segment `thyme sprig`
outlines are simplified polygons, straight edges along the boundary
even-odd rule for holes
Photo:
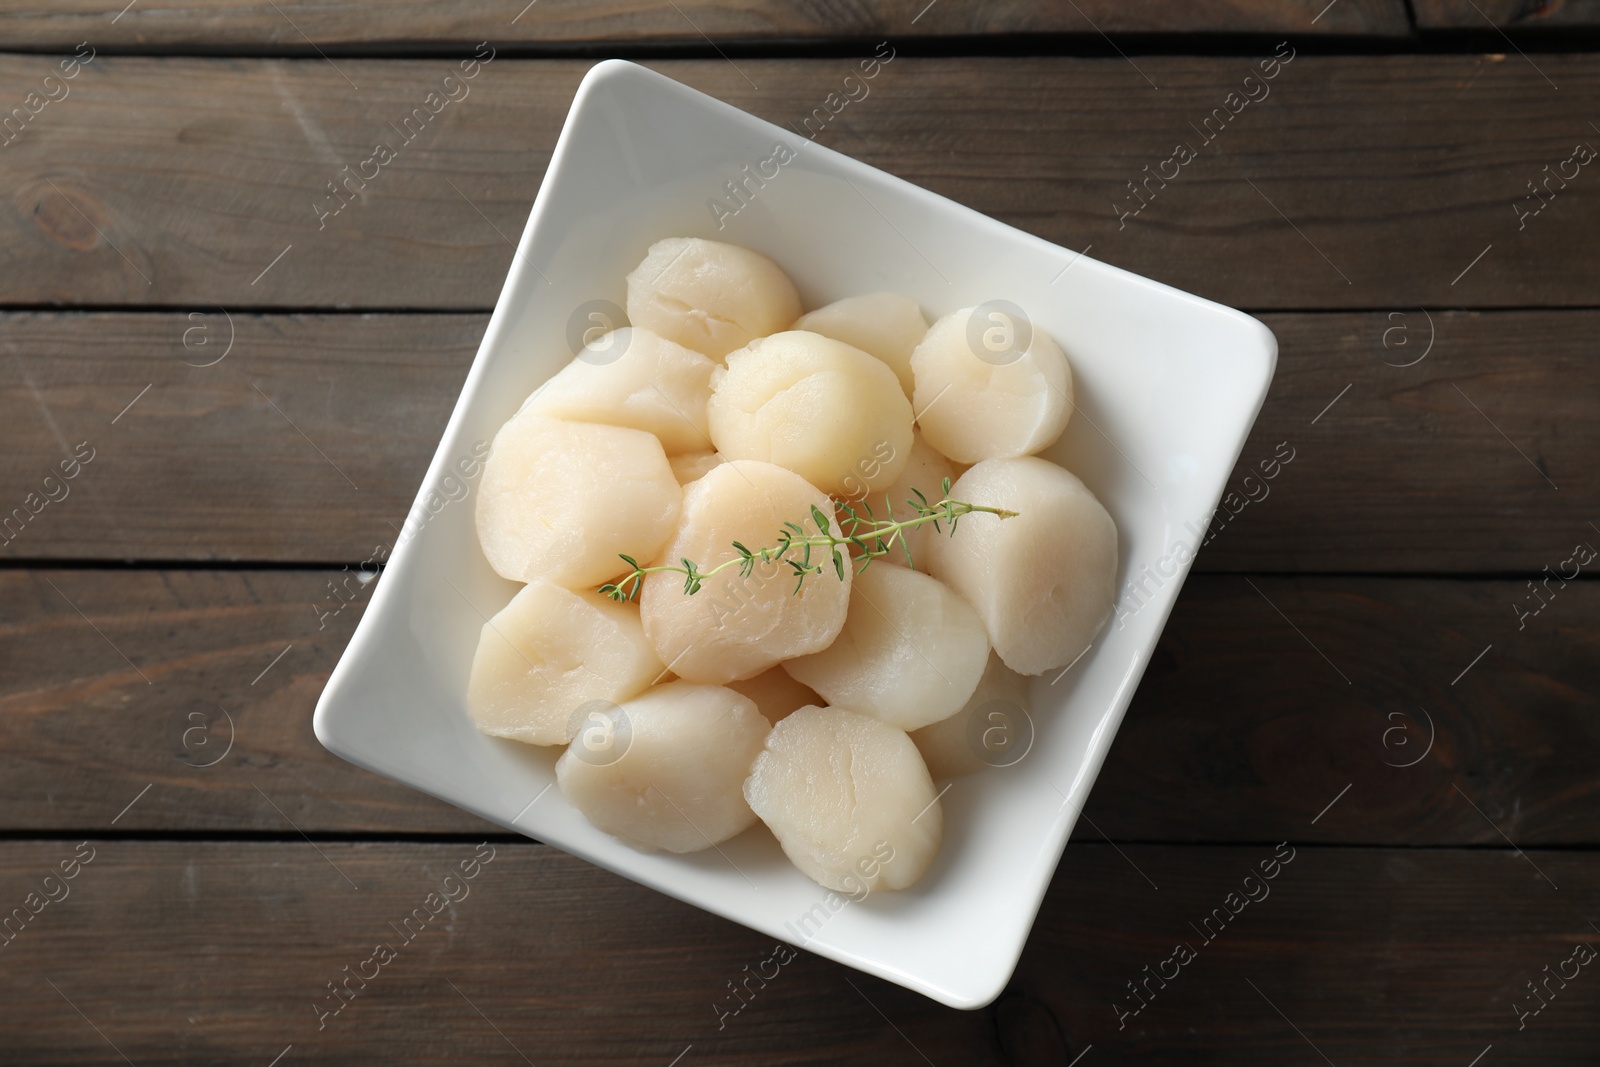
[[[864,572],[874,559],[892,553],[898,545],[910,566],[916,566],[904,535],[906,531],[926,524],[954,536],[960,518],[973,514],[993,514],[1002,520],[1019,514],[1014,511],[950,499],[951,481],[947,478],[942,481],[942,498],[931,504],[920,490],[912,489],[915,498],[906,501],[916,514],[905,520],[894,520],[892,501],[885,495],[884,502],[889,518],[877,519],[869,502],[863,500],[859,507],[847,501],[838,503],[840,536],[831,533],[830,520],[821,507],[812,506],[810,517],[815,533],[796,522],[785,522],[774,544],[754,551],[737,541],[731,543],[736,556],[706,570],[686,557],[680,564],[643,567],[633,557],[623,554],[619,557],[633,569],[618,581],[601,586],[599,591],[617,602],[635,599],[647,574],[672,572],[684,575],[684,594],[695,595],[707,579],[735,565],[743,577],[749,577],[758,563],[786,565],[796,579],[794,592],[797,596],[808,576],[823,574],[830,564],[840,581],[845,579],[846,556],[853,550],[856,574]],[[822,562],[813,562],[814,555],[821,556]]]

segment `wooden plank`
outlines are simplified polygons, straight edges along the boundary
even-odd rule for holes
[[[1532,3],[1520,0],[1411,0],[1418,28],[1424,30],[1452,30],[1486,32],[1494,28],[1530,31],[1592,30],[1600,26],[1600,3],[1595,0],[1542,0]]]
[[[14,1062],[43,1065],[128,1061],[133,1063],[430,1064],[460,1063],[697,1064],[1057,1064],[1085,1053],[1103,1063],[1194,1064],[1220,1050],[1227,1063],[1468,1063],[1492,1045],[1498,1063],[1591,1064],[1599,1047],[1592,1023],[1600,986],[1568,960],[1578,942],[1595,942],[1578,903],[1600,889],[1600,862],[1593,853],[1331,849],[1267,844],[1238,848],[1072,846],[1068,851],[1009,992],[991,1009],[962,1013],[800,951],[725,1018],[713,1006],[735,1003],[728,983],[773,966],[774,942],[538,845],[398,844],[289,843],[89,841],[81,849],[92,858],[3,950],[4,1036]],[[81,843],[68,838],[0,845],[0,887],[17,907]],[[1189,945],[1194,958],[1148,986],[1154,997],[1119,1031],[1117,1006],[1135,1003],[1126,985],[1158,970],[1177,942]],[[1545,977],[1544,967],[1575,974],[1520,1031],[1513,1005],[1537,1005],[1524,982]],[[1192,928],[1232,895],[1241,910],[1206,940]],[[458,899],[435,919],[405,918],[447,890]],[[348,999],[335,1002],[327,984],[358,974]],[[1274,879],[1261,880],[1261,863],[1276,862]]]
[[[1595,933],[1566,894],[1591,894],[1597,871],[1595,855],[1536,852],[1520,858],[1509,850],[1457,851],[1285,848],[1292,861],[1263,882],[1261,863],[1275,860],[1273,844],[1226,850],[1146,847],[1097,854],[1080,870],[1069,848],[1013,983],[1054,1015],[1073,1055],[1089,1044],[1110,1063],[1335,1063],[1470,1064],[1494,1045],[1482,1061],[1582,1064],[1594,1059],[1593,1006],[1600,1002],[1600,983],[1572,982],[1520,1030],[1513,1005],[1539,1005],[1524,984],[1558,968],[1579,942],[1596,944]],[[1127,983],[1143,987],[1151,974],[1145,1006],[1118,1028],[1119,1012],[1140,1008]],[[1180,968],[1168,963],[1180,943],[1194,956]],[[1178,975],[1162,986],[1160,972]]]
[[[1503,833],[1519,843],[1593,842],[1600,815],[1591,759],[1600,724],[1600,582],[1553,580],[1535,596],[1526,582],[1240,576],[1191,578],[1164,633],[1085,811],[1092,821],[1079,835],[1175,840],[1302,838],[1404,845],[1452,843],[1504,844]],[[1571,545],[1551,560],[1553,570],[1571,554]]]
[[[10,558],[360,562],[403,525],[487,320],[481,315],[225,315],[213,308],[204,313],[0,313],[9,358],[0,359],[0,441],[11,460],[0,473],[0,498],[10,515],[81,442],[98,451],[60,503],[45,504],[25,526],[6,528],[3,550]],[[1416,308],[1403,312],[1265,316],[1283,346],[1271,394],[1230,481],[1226,521],[1219,517],[1196,567],[1208,571],[1529,572],[1559,561],[1597,518],[1588,507],[1597,478],[1590,460],[1600,445],[1591,399],[1600,394],[1600,369],[1589,351],[1600,320],[1597,312],[1429,312]],[[1293,454],[1274,479],[1262,480],[1261,464]]]
[[[1539,56],[1538,68],[1516,56],[1298,56],[1270,82],[1245,81],[1273,49],[1257,57],[1043,58],[896,59],[819,141],[1040,236],[1211,298],[1254,309],[1592,305],[1598,269],[1584,238],[1600,224],[1600,182],[1549,178],[1593,132],[1582,103],[1600,91],[1600,56]],[[586,62],[498,58],[363,191],[359,207],[326,222],[316,204],[343,165],[355,163],[451,69],[455,61],[142,59],[103,56],[81,69],[66,99],[44,106],[0,156],[0,180],[16,191],[18,210],[0,217],[0,304],[487,308],[495,300],[530,204]],[[661,71],[782,125],[811,113],[852,67],[847,59],[664,61]],[[52,57],[0,57],[0,80],[15,86],[43,85]],[[1196,157],[1177,164],[1179,142]]]
[[[122,4],[102,0],[63,0],[57,3],[18,3],[0,15],[0,48],[72,48],[85,39],[120,49],[196,47],[306,50],[310,44],[344,50],[363,45],[475,44],[483,40],[540,47],[609,44],[705,45],[828,40],[892,37],[896,39],[1015,34],[1157,34],[1190,33],[1330,35],[1401,37],[1410,31],[1402,0],[1345,0],[1318,15],[1319,5],[1306,0],[1158,0],[1132,5],[1106,0],[1041,5],[1014,0],[983,5],[931,5],[925,0],[878,0],[842,5],[815,0],[783,4],[690,0],[674,5],[647,5],[627,0],[546,0],[488,5],[467,0],[380,2],[376,0],[284,4],[279,12],[254,0],[204,0],[133,6],[118,18]]]
[[[95,451],[60,503],[46,503],[25,526],[4,527],[9,555],[65,558],[314,560],[360,563],[379,542],[392,543],[414,499],[487,321],[485,315],[253,316],[210,309],[200,313],[82,315],[43,313],[12,315],[5,319],[10,359],[0,365],[5,384],[7,452],[16,458],[0,476],[10,507],[22,504],[81,442]]]
[[[1503,831],[1520,845],[1596,844],[1600,807],[1591,764],[1600,732],[1600,582],[1551,583],[1549,605],[1519,628],[1513,602],[1534,603],[1523,582],[1214,576],[1190,579],[1093,792],[1079,836],[1129,841],[1298,839],[1385,844],[1497,844]],[[0,571],[6,619],[0,635],[0,830],[88,831],[104,827],[148,785],[151,790],[115,824],[120,831],[306,832],[487,832],[474,817],[340,762],[317,745],[310,728],[311,710],[365,603],[366,588],[351,582],[353,603],[331,616],[330,572],[7,571]],[[1338,804],[1313,826],[1311,820],[1338,795]]]
[[[1197,566],[1205,570],[1262,571],[1538,572],[1565,559],[1575,541],[1600,537],[1593,502],[1600,480],[1588,459],[1600,448],[1592,413],[1600,386],[1592,339],[1600,323],[1597,313],[1470,313],[1409,310],[1338,316],[1264,316],[1282,344],[1280,359],[1269,397],[1247,443]],[[1275,469],[1274,456],[1293,454],[1292,463]]]
[[[5,610],[0,643],[0,733],[9,739],[0,763],[0,807],[7,828],[113,826],[119,831],[164,828],[277,833],[382,830],[389,832],[494,832],[477,818],[349,765],[322,748],[312,732],[311,711],[356,624],[371,588],[346,572],[95,571],[34,571],[0,570]]]

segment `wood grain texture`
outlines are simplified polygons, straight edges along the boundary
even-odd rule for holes
[[[1600,582],[1552,580],[1537,615],[1518,616],[1541,603],[1524,582],[1240,576],[1193,577],[1185,586],[1089,801],[1079,835],[1178,840],[1297,838],[1399,845],[1594,842],[1600,822],[1600,787],[1591,767],[1600,725]]]
[[[42,553],[69,558],[311,560],[359,563],[381,542],[392,544],[417,492],[488,319],[482,315],[254,316],[209,309],[196,314],[14,315],[7,318],[7,358],[0,363],[9,410],[0,425],[16,460],[1,477],[11,509],[44,489],[43,480],[82,441],[97,451],[59,503],[48,503],[20,529],[5,528],[6,548],[13,557]]]
[[[353,572],[81,571],[36,572],[0,570],[5,609],[0,642],[0,733],[9,738],[0,757],[0,829],[40,826],[161,829],[268,832],[496,832],[475,817],[347,764],[324,749],[312,733],[311,712],[370,595],[371,586],[349,578]]]
[[[789,43],[887,36],[897,39],[1014,34],[1177,33],[1276,33],[1400,37],[1410,32],[1402,0],[1343,0],[1317,17],[1322,5],[1306,0],[1150,0],[1134,5],[1111,0],[1035,3],[1013,0],[982,5],[930,5],[927,0],[864,0],[761,3],[750,0],[688,0],[674,5],[622,0],[502,0],[492,3],[458,0],[381,3],[376,0],[321,0],[272,6],[256,0],[211,0],[135,5],[118,18],[123,5],[96,0],[62,0],[58,3],[14,3],[0,17],[0,47],[72,48],[85,39],[121,49],[192,47],[275,48],[304,53],[311,44],[344,50],[363,45],[474,44],[482,40],[538,46],[671,44],[695,46],[773,41]]]
[[[1595,1063],[1600,983],[1588,970],[1535,1000],[1530,989],[1583,944],[1599,945],[1600,581],[1541,581],[1584,541],[1600,545],[1594,404],[1599,178],[1551,173],[1595,143],[1600,56],[1296,56],[1258,102],[1225,111],[1272,42],[1324,35],[1415,40],[1404,0],[1079,0],[1071,2],[636,0],[173,0],[21,0],[0,11],[0,182],[0,577],[0,1061],[27,1065],[397,1063],[961,1065]],[[965,1014],[803,953],[722,1028],[715,1005],[774,949],[769,940],[533,842],[506,837],[471,815],[337,760],[314,740],[310,712],[375,587],[345,569],[393,540],[451,410],[587,60],[514,56],[699,55],[652,66],[779,125],[811,112],[851,67],[850,49],[887,38],[902,54],[820,141],[1039,236],[1205,296],[1259,311],[1283,344],[1278,373],[1219,516],[1112,747],[1008,991],[991,1007]],[[483,39],[502,52],[342,215],[319,227],[315,205],[327,186]],[[1600,26],[1595,1],[1412,0],[1419,31],[1457,42]],[[469,893],[410,940],[398,927],[462,862],[494,850]],[[1139,34],[1226,35],[1232,56],[1141,56]],[[61,98],[28,117],[59,57],[85,40],[100,50]],[[399,954],[334,1017],[327,994],[380,943]],[[916,58],[926,51],[1128,51],[1133,58]],[[1296,843],[1265,899],[1243,904],[1276,841]],[[43,906],[61,862],[92,847],[65,899]],[[1182,142],[1197,152],[1178,175],[1131,190]],[[1197,956],[1175,978],[1146,980],[1179,943]],[[1214,941],[1197,924],[1242,908]]]
[[[896,59],[819,141],[1027,231],[1198,294],[1252,309],[1592,305],[1597,277],[1586,236],[1600,224],[1600,181],[1547,179],[1593,133],[1583,102],[1600,91],[1600,56],[1540,56],[1538,69],[1516,56],[1297,57],[1248,105],[1239,94],[1262,57],[1099,59],[1051,58]],[[326,222],[316,206],[344,165],[356,163],[454,67],[453,61],[147,59],[100,56],[0,152],[0,180],[15,193],[0,217],[0,303],[487,309],[498,292],[563,119],[587,62],[500,58],[479,73],[469,97],[443,111],[365,189],[356,207]],[[655,62],[660,71],[781,125],[811,113],[852,67],[848,59]],[[53,58],[0,57],[0,82],[20,87],[41,84]],[[1169,164],[1180,141],[1196,154],[1186,165]],[[1538,198],[1533,180],[1553,182]]]
[[[1483,32],[1493,27],[1526,31],[1589,29],[1600,27],[1600,4],[1593,0],[1461,0],[1410,0],[1418,27],[1423,30],[1457,30]]]
[[[1533,313],[1460,313],[1410,308],[1403,311],[1331,316],[1263,316],[1280,340],[1280,358],[1270,394],[1244,448],[1198,566],[1204,570],[1470,572],[1525,571],[1530,577],[1566,558],[1575,542],[1600,536],[1600,473],[1591,461],[1600,445],[1593,417],[1600,381],[1592,345],[1600,320],[1595,312]],[[1295,458],[1268,482],[1262,478],[1285,441]]]
[[[97,451],[62,501],[5,530],[0,551],[15,559],[249,560],[298,563],[361,562],[403,525],[487,321],[483,315],[226,315],[212,308],[202,313],[16,313],[0,315],[0,443],[11,460],[0,472],[0,515],[10,515],[82,441]],[[1559,562],[1577,539],[1595,534],[1599,428],[1592,416],[1600,372],[1591,352],[1600,312],[1431,312],[1407,311],[1263,317],[1282,343],[1277,375],[1197,566],[1201,571],[1528,572]],[[1295,458],[1263,485],[1260,468],[1286,443]]]
[[[1589,853],[1284,848],[1275,879],[1258,878],[1274,848],[1069,847],[1010,989],[992,1008],[962,1013],[802,952],[719,1029],[714,1005],[775,950],[770,940],[539,845],[399,844],[275,844],[89,841],[94,857],[2,952],[7,1062],[37,1067],[105,1062],[162,1063],[357,1064],[532,1063],[619,1067],[638,1064],[841,1065],[979,1064],[1062,1067],[1091,1044],[1100,1063],[1185,1064],[1319,1063],[1466,1064],[1492,1044],[1502,1063],[1592,1064],[1600,986],[1585,969],[1518,1032],[1513,1003],[1534,1003],[1524,984],[1595,938],[1578,903],[1600,889],[1600,860]],[[18,905],[80,842],[70,838],[0,845],[0,891]],[[1196,956],[1120,1031],[1115,1006],[1182,941]],[[396,955],[317,1029],[327,983],[355,973],[381,943]],[[399,925],[465,861],[483,854],[476,878],[449,883],[457,902],[405,939]],[[1192,929],[1252,875],[1257,896],[1208,943]]]
[[[1086,1043],[1110,1063],[1296,1063],[1470,1064],[1491,1045],[1504,1062],[1582,1064],[1595,1056],[1592,1010],[1600,991],[1579,977],[1520,1031],[1513,1003],[1537,1004],[1524,983],[1558,967],[1578,942],[1598,943],[1576,899],[1593,900],[1596,870],[1593,854],[1299,848],[1271,882],[1262,883],[1260,864],[1274,856],[1271,844],[1251,848],[1207,850],[1137,846],[1076,866],[1070,849],[1054,882],[1012,986],[1041,1000],[1059,1022],[1074,1055]],[[1119,1030],[1116,1006],[1138,1007],[1126,984],[1157,973],[1181,943],[1196,955],[1165,988],[1152,979],[1153,998]],[[1209,942],[1197,930],[1232,894],[1242,911]],[[1255,903],[1242,903],[1244,892],[1271,893]]]
[[[1501,831],[1523,845],[1600,844],[1600,791],[1591,768],[1600,724],[1600,582],[1552,583],[1549,604],[1520,631],[1512,603],[1532,599],[1523,582],[1210,576],[1188,582],[1095,787],[1077,836],[1132,841],[1257,841],[1282,838],[1379,844],[1501,844]],[[0,636],[0,831],[103,830],[147,784],[153,788],[116,822],[117,830],[374,833],[489,832],[475,817],[341,762],[315,742],[311,711],[371,592],[358,585],[353,603],[331,616],[330,572],[3,571],[0,577],[6,616]],[[1314,827],[1310,821],[1348,785],[1350,790]],[[1489,644],[1493,649],[1451,684]]]

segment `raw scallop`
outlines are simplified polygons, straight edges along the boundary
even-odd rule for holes
[[[639,598],[644,628],[662,661],[682,679],[715,684],[750,678],[791,657],[819,651],[831,644],[845,622],[852,573],[847,561],[840,581],[826,553],[818,551],[814,561],[829,564],[823,573],[808,576],[796,594],[796,578],[788,564],[757,564],[748,578],[736,564],[705,580],[698,593],[685,594],[683,574],[666,572],[648,575]],[[703,572],[737,556],[732,542],[738,541],[754,552],[775,545],[786,521],[814,531],[813,508],[830,517],[829,528],[837,536],[830,499],[795,473],[768,463],[745,460],[723,463],[683,489],[682,519],[675,537],[659,555],[659,564],[678,565],[687,557]]]
[[[643,692],[664,670],[643,632],[637,609],[592,592],[575,592],[536,578],[483,625],[468,680],[467,707],[479,729],[486,734],[541,745],[563,744],[571,740],[577,710],[590,701],[622,701]]]
[[[705,408],[710,395],[710,375],[716,364],[705,356],[638,327],[623,327],[597,339],[535,392],[524,405],[524,411],[552,418],[627,427],[655,434],[668,456],[710,449]]]
[[[726,686],[746,696],[756,703],[758,709],[769,722],[776,723],[801,707],[821,703],[821,698],[811,689],[794,678],[779,665],[749,679],[729,682]]]
[[[980,513],[962,518],[956,534],[930,541],[930,571],[961,594],[982,617],[994,648],[1009,668],[1027,676],[1069,665],[1083,652],[1108,620],[1113,610],[1118,553],[1116,526],[1106,510],[1078,478],[1057,465],[1035,457],[980,461],[954,484],[951,497],[965,502],[1006,508],[1021,513],[1006,520]]]
[[[503,577],[524,582],[545,578],[571,588],[593,587],[628,570],[618,553],[628,553],[643,561],[657,552],[672,534],[678,520],[681,490],[658,440],[644,431],[597,424],[563,422],[522,411],[498,431],[485,466],[475,514],[479,538],[488,563]]]
[[[755,822],[755,816],[742,794],[742,786],[770,728],[750,699],[723,687],[674,682],[653,689],[613,710],[598,712],[592,721],[593,739],[581,732],[555,766],[562,794],[598,828],[640,848],[682,853],[697,851],[731,838]]]
[[[842,709],[811,706],[800,709],[773,727],[744,787],[744,795],[755,812],[774,833],[785,853],[804,873],[827,888],[854,893],[863,889],[903,889],[916,881],[930,865],[942,838],[942,813],[932,781],[915,745],[903,731],[867,716]]]
[[[784,662],[784,670],[822,695],[829,704],[871,715],[903,730],[915,730],[954,714],[967,702],[983,674],[990,649],[984,625],[972,607],[939,580],[915,570],[873,565],[855,576],[846,623],[836,640],[824,651]]]
[[[889,487],[907,463],[912,441],[912,412],[893,372],[886,365],[850,345],[804,331],[790,331],[759,339],[727,357],[727,368],[713,374],[713,394],[707,410],[710,430],[718,452],[728,459],[763,460],[793,470],[822,491],[842,496]]]
[[[986,668],[971,698],[957,714],[915,731],[911,735],[935,781],[963,776],[990,767],[1008,767],[1025,757],[1033,741],[1034,725],[1030,716],[1029,685],[1027,678],[1009,669],[992,651]]]
[[[667,238],[651,245],[644,260],[627,276],[627,316],[634,326],[647,328],[679,344],[718,359],[759,337],[785,329],[800,315],[799,297],[791,280],[771,259],[748,249],[702,238]]]
[[[674,476],[683,487],[698,479],[723,462],[723,458],[713,451],[698,451],[668,457]]]
[[[888,291],[859,296],[847,297],[801,316],[793,325],[793,329],[814,332],[851,345],[875,357],[894,370],[907,397],[912,395],[914,384],[910,363],[911,354],[927,332],[929,326],[917,302],[905,296]]]
[[[916,499],[912,489],[920,491],[931,506],[943,497],[943,481],[947,478],[954,480],[954,470],[946,459],[925,442],[920,434],[915,434],[908,460],[897,481],[885,491],[871,494],[864,501],[872,506],[875,518],[885,518],[886,501],[893,504],[892,517],[898,521],[913,519],[917,513],[909,501]],[[919,570],[927,570],[927,544],[930,539],[946,535],[934,529],[930,522],[901,531],[902,546],[898,540],[887,555],[880,557],[880,561],[903,566],[907,565],[906,553],[909,549],[913,566]]]
[[[915,380],[913,400],[920,427],[929,444],[950,459],[963,463],[1033,454],[1053,443],[1064,430],[1074,410],[1072,373],[1065,354],[1050,336],[1023,317],[988,304],[951,313],[936,322],[910,358]]]

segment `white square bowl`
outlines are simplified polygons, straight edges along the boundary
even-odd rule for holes
[[[398,546],[315,711],[315,734],[343,758],[691,904],[959,1008],[979,1008],[998,996],[1012,972],[1084,800],[1100,768],[1267,389],[1276,361],[1276,339],[1248,316],[1065,250],[797,136],[632,63],[607,60],[589,71],[577,93],[488,328]],[[1061,343],[1073,363],[1078,409],[1063,439],[1047,454],[1078,474],[1108,508],[1120,530],[1119,616],[1073,668],[1033,680],[1034,746],[1020,763],[957,780],[944,796],[945,841],[934,866],[916,887],[844,904],[796,870],[760,825],[717,848],[686,856],[640,853],[595,829],[552,788],[557,752],[480,735],[463,707],[467,676],[480,627],[518,588],[491,572],[474,537],[471,458],[532,391],[572,357],[569,334],[599,299],[624,304],[624,277],[654,240],[677,234],[710,237],[758,249],[789,271],[808,309],[850,295],[890,289],[916,298],[932,317],[995,298],[1014,301]],[[725,183],[773,156],[780,143],[796,154],[731,217],[709,203],[732,205]]]

